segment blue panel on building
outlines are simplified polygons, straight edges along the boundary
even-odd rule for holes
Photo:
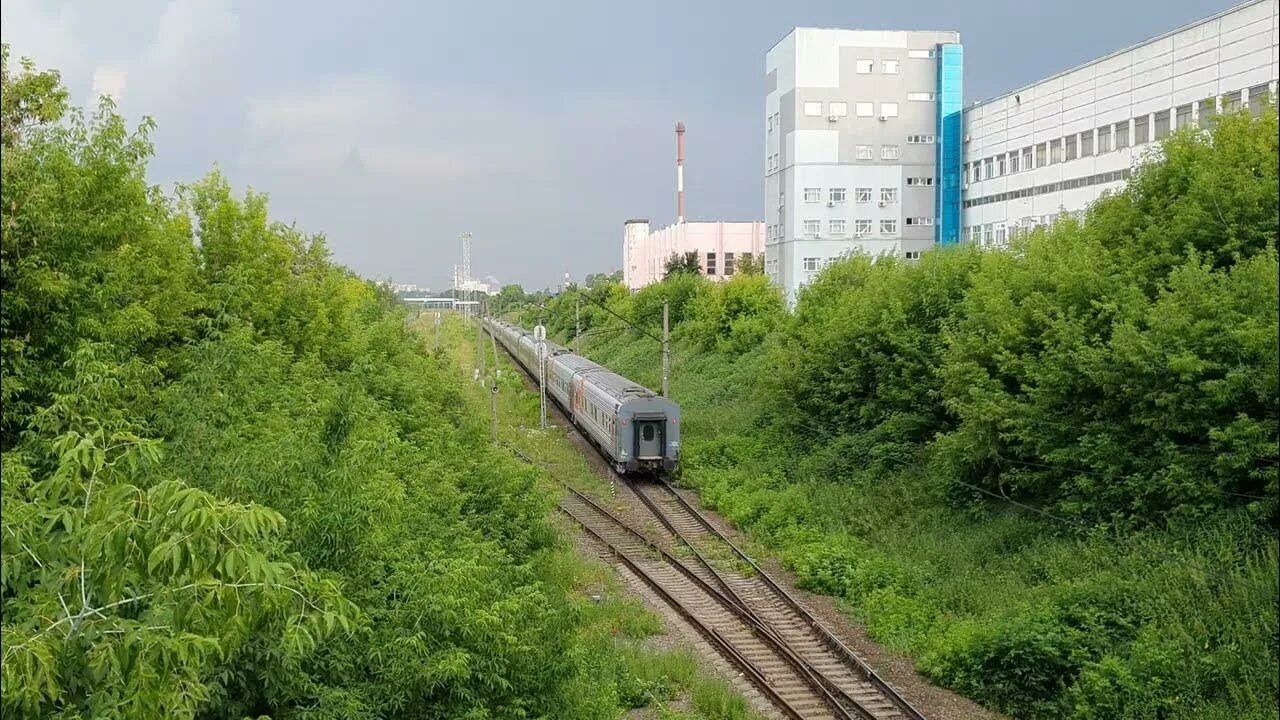
[[[945,245],[959,243],[961,228],[961,203],[963,125],[962,121],[963,101],[962,89],[963,53],[961,44],[939,44],[938,48],[936,160],[937,181],[935,185],[936,212],[935,243]]]

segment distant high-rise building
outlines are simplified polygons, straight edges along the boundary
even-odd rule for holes
[[[962,51],[957,31],[878,31],[796,28],[779,41],[766,55],[765,146],[765,272],[794,301],[797,290],[831,262],[852,252],[916,257],[937,242],[957,242],[960,238]]]

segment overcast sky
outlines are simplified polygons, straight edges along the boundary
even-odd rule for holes
[[[132,0],[121,3],[44,0],[4,0],[0,11],[4,39],[16,54],[60,70],[77,103],[90,103],[97,92],[112,92],[131,121],[150,114],[159,124],[151,178],[162,186],[199,177],[217,164],[235,185],[269,192],[274,217],[326,235],[337,259],[364,275],[445,288],[460,256],[459,233],[473,233],[473,274],[536,287],[620,267],[622,222],[637,216],[665,225],[674,217],[674,122],[687,123],[686,197],[690,219],[756,219],[762,217],[763,55],[794,26],[959,30],[965,49],[965,102],[984,99],[1226,8],[1232,0],[1171,0],[1129,4],[1108,0],[1044,3],[1017,0],[761,1],[587,0],[416,2],[236,2],[232,0]]]

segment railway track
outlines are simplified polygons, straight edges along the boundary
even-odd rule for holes
[[[758,622],[783,639],[791,649],[818,677],[851,717],[890,719],[924,720],[924,716],[829,630],[809,611],[665,481],[632,483],[632,490],[675,541],[689,549],[704,577],[717,583],[732,600],[752,613]],[[708,555],[720,557],[749,569],[749,574],[718,570]]]
[[[718,587],[585,494],[569,487],[559,507],[614,555],[628,570],[647,585],[757,687],[782,714],[795,720],[859,717],[843,712],[808,666],[781,640],[754,621],[750,613],[724,594]]]
[[[635,577],[678,614],[772,703],[782,716],[796,720],[925,720],[924,716],[910,704],[683,497],[665,481],[626,483],[666,531],[665,537],[654,539],[567,483],[560,481],[565,491],[559,507]],[[749,569],[747,573],[720,570],[709,553]],[[512,448],[525,461],[536,464],[532,459]]]
[[[560,507],[635,576],[657,594],[745,676],[785,717],[808,720],[818,718],[891,720],[924,718],[809,613],[667,484],[636,484],[631,488],[669,534],[660,540],[648,536],[586,495],[567,485]],[[720,543],[734,559],[754,569],[751,576],[719,570],[707,556],[708,544]]]

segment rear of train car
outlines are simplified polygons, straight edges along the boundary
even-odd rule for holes
[[[668,399],[554,343],[546,342],[546,391],[568,415],[571,421],[611,462],[618,473],[626,475],[642,474],[675,475],[679,466],[680,436],[680,408]],[[538,373],[538,343],[533,334],[505,321],[487,318],[484,326],[517,360],[532,377],[536,378]]]

